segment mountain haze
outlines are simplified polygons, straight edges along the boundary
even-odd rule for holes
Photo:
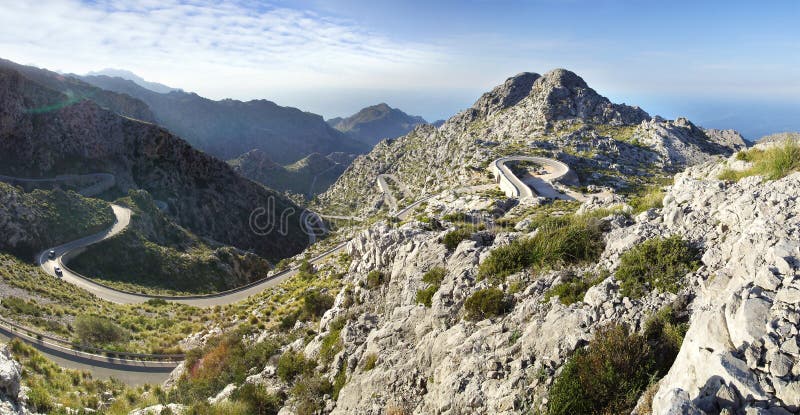
[[[364,108],[357,113],[345,118],[337,117],[327,121],[332,127],[347,134],[347,135],[371,146],[386,138],[395,138],[406,134],[418,125],[428,123],[423,117],[409,115],[399,109],[393,108],[383,102],[376,105]]]
[[[242,101],[227,99],[216,101],[205,98],[193,93],[175,91],[165,94],[154,92],[123,78],[101,75],[81,77],[87,82],[107,90],[129,95],[146,103],[155,115],[156,121],[197,148],[224,160],[233,159],[253,149],[258,149],[268,154],[271,159],[281,164],[292,163],[314,152],[328,154],[333,152],[362,153],[368,150],[368,146],[353,139],[327,125],[321,116],[289,107],[283,107],[267,100]]]
[[[257,208],[267,206],[268,199],[274,199],[277,211],[292,209],[298,216],[301,209],[277,193],[239,176],[225,163],[194,149],[187,143],[159,126],[120,116],[99,106],[90,100],[74,101],[67,95],[39,83],[14,70],[1,68],[0,76],[0,174],[24,177],[51,177],[62,174],[113,173],[116,179],[115,189],[109,192],[110,196],[125,194],[131,189],[146,189],[153,198],[164,202],[170,215],[177,223],[201,236],[228,245],[251,250],[273,261],[297,253],[306,246],[309,238],[300,230],[298,217],[288,223],[288,234],[279,238],[258,236],[249,227],[250,214]],[[77,80],[69,82],[85,90],[94,88]]]

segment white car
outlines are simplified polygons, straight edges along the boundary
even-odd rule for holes
[[[55,268],[54,266],[54,271],[56,275],[56,276],[61,277],[63,276],[63,272],[61,268],[57,266]]]

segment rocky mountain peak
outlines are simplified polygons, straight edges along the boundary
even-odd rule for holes
[[[496,87],[489,92],[482,95],[471,108],[479,115],[487,116],[501,110],[515,105],[528,96],[535,81],[541,77],[538,73],[523,72],[509,78],[502,84]]]
[[[531,93],[531,98],[541,112],[546,125],[559,120],[578,118],[588,122],[596,123],[621,124],[632,125],[650,119],[649,115],[638,107],[633,107],[622,104],[613,104],[605,97],[599,94],[593,89],[578,75],[565,69],[556,69],[548,72],[534,83]]]

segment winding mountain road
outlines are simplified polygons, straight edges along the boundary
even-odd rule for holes
[[[79,287],[106,301],[121,304],[135,304],[157,298],[198,307],[209,307],[235,303],[275,286],[297,274],[300,266],[296,266],[263,279],[233,290],[207,295],[185,296],[163,296],[142,294],[122,291],[96,282],[68,268],[65,263],[85,250],[89,246],[117,235],[129,226],[132,213],[131,209],[111,204],[116,221],[109,229],[44,251],[38,255],[37,261],[44,272],[56,278],[55,266],[61,267],[63,280]],[[61,366],[81,370],[88,370],[98,377],[113,377],[133,385],[144,383],[160,383],[167,379],[168,373],[180,362],[168,360],[154,361],[113,358],[74,350],[36,335],[10,323],[0,321],[0,338],[7,339],[14,337],[19,338],[37,348]],[[556,160],[537,157],[518,156],[496,159],[491,165],[499,184],[503,187],[503,180],[507,181],[506,190],[521,198],[534,196],[531,189],[511,172],[505,163],[509,161],[528,160],[542,165],[549,169],[547,174],[536,177],[539,181],[530,184],[541,196],[562,198],[566,197],[553,188],[551,182],[562,178],[571,173],[568,166]],[[428,195],[399,210],[390,188],[386,182],[387,177],[396,182],[403,192],[407,192],[404,185],[393,175],[379,175],[377,179],[379,187],[394,203],[392,216],[404,221],[420,205],[436,195]],[[343,242],[310,259],[310,263],[317,263],[331,255],[341,252],[348,243]],[[486,190],[494,185],[464,186],[454,190],[459,192]],[[56,252],[53,258],[48,255],[51,250]]]
[[[566,164],[554,159],[531,156],[510,156],[500,158],[492,162],[491,169],[498,183],[508,196],[522,199],[535,197],[537,195],[548,198],[568,200],[575,200],[577,194],[570,195],[562,193],[553,186],[553,182],[561,180],[570,181],[576,180],[576,176]],[[528,161],[542,166],[547,170],[546,174],[527,177],[524,181],[515,175],[505,163],[517,161]]]

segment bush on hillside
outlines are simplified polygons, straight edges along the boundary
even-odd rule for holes
[[[333,306],[334,298],[330,295],[317,290],[310,290],[305,293],[303,297],[303,312],[306,318],[315,318],[320,317],[329,309]]]
[[[800,170],[800,143],[794,140],[787,140],[786,142],[763,149],[755,148],[738,152],[735,158],[752,163],[751,167],[742,171],[738,171],[726,169],[717,177],[722,180],[733,181],[737,181],[741,178],[756,175],[762,176],[768,180],[775,180],[787,176],[789,173]]]
[[[77,316],[74,324],[76,337],[81,344],[88,345],[99,346],[127,341],[130,335],[125,329],[121,327],[111,320],[102,317],[90,315]]]
[[[533,219],[532,226],[538,230],[537,234],[530,238],[517,239],[508,245],[493,250],[479,268],[479,277],[489,278],[497,282],[503,281],[505,277],[529,267],[544,268],[583,263],[595,261],[603,251],[604,245],[601,217],[610,212],[600,211],[582,215],[570,215],[558,217],[538,217]]]
[[[455,250],[461,242],[470,238],[474,232],[473,228],[464,227],[466,228],[459,228],[455,230],[449,232],[442,237],[442,242],[449,251]]]
[[[474,321],[478,321],[504,314],[510,310],[511,306],[510,301],[501,290],[494,288],[489,288],[476,291],[471,296],[467,298],[464,304],[465,314],[466,319]]]
[[[565,364],[562,371],[555,381],[549,393],[548,415],[595,414],[613,414],[630,413],[642,391],[648,386],[652,376],[657,372],[653,351],[644,336],[632,334],[622,325],[614,325],[598,330],[594,338],[585,349],[579,349]]]
[[[640,298],[651,290],[656,289],[663,292],[676,292],[681,287],[683,279],[687,273],[694,271],[699,267],[698,257],[699,252],[678,236],[673,236],[666,238],[655,238],[646,241],[623,254],[620,259],[620,264],[614,277],[620,282],[620,290],[622,295],[632,298]]]

